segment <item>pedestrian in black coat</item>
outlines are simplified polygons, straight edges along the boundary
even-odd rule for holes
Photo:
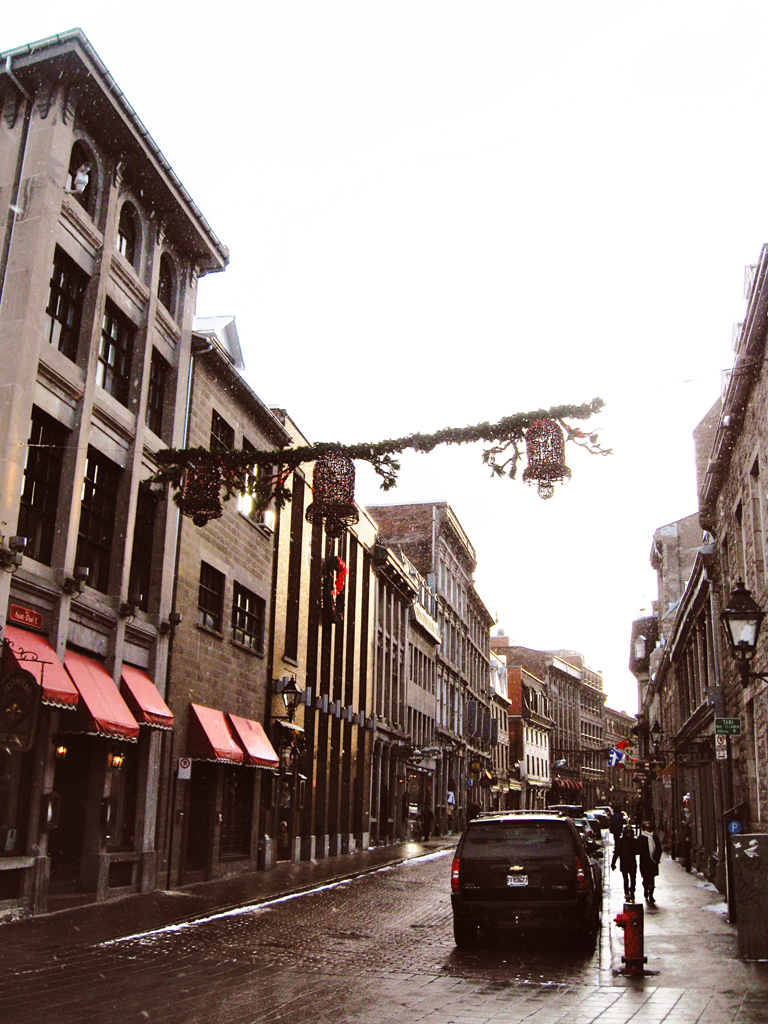
[[[659,871],[659,863],[662,849],[660,839],[652,827],[650,822],[646,821],[642,827],[642,831],[638,839],[640,873],[642,878],[645,898],[650,904],[655,904],[654,891],[656,878]]]
[[[631,825],[627,822],[615,844],[611,867],[613,871],[618,863],[623,877],[625,897],[625,902],[634,903],[637,871],[637,865],[638,843]]]
[[[625,823],[626,817],[623,811],[618,806],[614,807],[612,816],[609,825],[609,830],[615,842],[618,840]]]

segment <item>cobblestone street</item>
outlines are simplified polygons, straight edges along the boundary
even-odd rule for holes
[[[737,965],[733,987],[716,989],[723,967],[713,946],[711,975],[693,970],[687,987],[679,987],[679,963],[665,986],[664,973],[632,983],[612,971],[609,913],[615,910],[607,893],[602,941],[594,955],[577,954],[557,941],[488,943],[468,952],[457,952],[453,942],[448,882],[450,848],[369,874],[194,922],[90,946],[2,952],[0,994],[4,1024],[31,1024],[44,1018],[56,1024],[159,1021],[183,1024],[249,1024],[325,1022],[329,1024],[475,1024],[520,1022],[586,1024],[593,1021],[616,1024],[628,1021],[715,1024],[755,1024],[767,1020],[762,975],[749,965]],[[670,869],[689,886],[694,883],[673,864]]]

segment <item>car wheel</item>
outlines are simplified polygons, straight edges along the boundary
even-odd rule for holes
[[[458,948],[465,948],[471,946],[476,942],[478,932],[477,925],[473,923],[464,921],[454,918],[453,926],[455,943]]]

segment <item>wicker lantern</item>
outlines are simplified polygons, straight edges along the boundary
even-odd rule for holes
[[[306,520],[311,523],[325,520],[325,530],[327,537],[339,537],[345,527],[358,522],[359,514],[354,500],[355,470],[352,460],[346,456],[337,452],[328,452],[319,456],[315,464],[313,479],[313,501],[306,511]]]
[[[194,524],[199,527],[205,526],[209,520],[221,518],[223,511],[220,495],[221,474],[218,466],[211,464],[189,465],[186,471],[179,501],[182,514],[191,518]]]
[[[549,499],[554,495],[554,483],[562,483],[571,478],[571,472],[565,463],[565,443],[563,433],[558,423],[550,419],[539,419],[534,421],[528,429],[525,436],[528,465],[523,473],[523,481],[532,485],[537,485],[539,496],[543,499]]]

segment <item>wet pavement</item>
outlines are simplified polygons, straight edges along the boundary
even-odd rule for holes
[[[307,865],[283,865],[275,871],[175,894],[150,894],[0,927],[0,1019],[4,1024],[162,1021],[169,1024],[307,1024],[516,1024],[520,1022],[584,1024],[690,1024],[761,1024],[768,1021],[768,964],[746,964],[736,957],[736,929],[727,922],[722,896],[711,886],[664,857],[657,889],[657,906],[645,914],[647,976],[632,980],[621,975],[622,933],[612,921],[623,905],[620,873],[607,871],[602,937],[594,954],[578,954],[555,936],[540,941],[490,942],[464,952],[453,945],[448,883],[452,841],[440,840],[425,846],[410,844]],[[195,895],[197,920],[185,922],[173,904],[186,912]],[[250,907],[233,906],[243,894]]]

